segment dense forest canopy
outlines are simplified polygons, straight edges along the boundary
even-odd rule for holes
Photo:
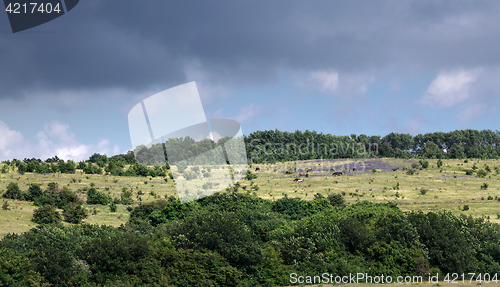
[[[282,132],[278,130],[258,131],[250,134],[245,139],[249,161],[255,163],[317,159],[354,158],[381,157],[402,158],[420,157],[425,158],[497,158],[500,154],[500,131],[483,130],[481,131],[468,129],[466,130],[459,130],[447,133],[440,132],[420,134],[413,136],[409,134],[391,133],[383,137],[351,134],[350,136],[339,136],[308,131]]]
[[[325,273],[343,276],[359,272],[373,276],[422,276],[422,281],[427,281],[427,276],[439,274],[441,281],[446,273],[489,273],[491,281],[500,270],[500,226],[471,216],[456,216],[449,212],[402,212],[394,203],[372,203],[365,201],[350,205],[345,204],[341,194],[331,194],[326,197],[318,194],[310,201],[285,197],[273,202],[248,193],[222,192],[184,205],[174,198],[137,206],[131,212],[128,223],[118,228],[84,224],[65,226],[59,223],[42,224],[21,235],[10,234],[0,241],[0,286],[45,286],[47,282],[55,286],[289,286],[292,273],[311,276]]]

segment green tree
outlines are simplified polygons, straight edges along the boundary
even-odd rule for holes
[[[88,211],[80,204],[79,204],[72,203],[65,206],[63,214],[64,218],[64,221],[71,223],[77,224],[82,223],[83,220],[88,217]]]
[[[41,286],[48,287],[49,285],[44,277],[35,271],[32,264],[30,264],[29,259],[25,256],[11,249],[5,248],[0,248],[0,286],[19,287],[23,287],[27,286],[30,287]]]
[[[43,195],[43,192],[39,184],[31,184],[28,189],[27,200],[34,201],[39,197]]]
[[[97,190],[97,189],[93,187],[89,189],[87,193],[87,204],[96,204],[107,205],[111,200],[111,198],[106,194]]]
[[[59,223],[62,221],[61,214],[56,210],[54,206],[50,205],[46,205],[42,207],[40,207],[34,211],[32,220],[34,223],[41,224],[48,224]]]
[[[15,182],[10,182],[7,187],[5,192],[3,195],[4,198],[8,198],[12,199],[23,200],[25,196],[24,195],[21,191],[17,183]]]

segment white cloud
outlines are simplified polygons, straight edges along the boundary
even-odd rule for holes
[[[334,69],[322,69],[308,72],[301,71],[291,72],[290,75],[299,88],[309,90],[315,90],[328,95],[333,95],[345,98],[359,97],[366,92],[369,84],[375,80],[373,73],[369,71],[354,73],[340,73]]]
[[[261,113],[261,108],[258,106],[254,104],[250,104],[250,105],[240,108],[240,113],[232,118],[240,124],[245,122],[255,117]]]
[[[312,72],[311,71],[310,79],[312,83],[318,86],[318,89],[323,91],[324,92],[328,93],[332,93],[336,91],[339,84],[339,73],[334,70],[320,70]]]
[[[110,155],[118,154],[120,150],[118,145],[111,146],[110,140],[102,139],[96,144],[83,144],[76,141],[75,136],[69,129],[69,125],[55,121],[45,124],[43,131],[39,131],[34,138],[35,142],[25,140],[21,132],[12,130],[4,122],[0,121],[0,154],[0,160],[13,159],[13,158],[22,159],[35,157],[43,160],[56,155],[60,158],[66,160],[71,159],[76,161],[85,160],[95,152]]]
[[[440,109],[444,108],[448,108],[458,104],[464,101],[470,97],[469,90],[471,84],[476,81],[479,72],[478,68],[473,70],[457,70],[445,73],[443,72],[439,74],[431,83],[427,90],[421,99],[421,102],[431,107]]]
[[[14,152],[15,154],[15,150],[19,145],[19,144],[23,142],[23,135],[18,131],[11,130],[3,121],[0,121],[0,153],[3,158],[11,157]]]

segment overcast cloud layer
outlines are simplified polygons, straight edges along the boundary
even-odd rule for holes
[[[139,101],[162,90],[191,81],[196,80],[208,117],[228,117],[241,121],[245,135],[257,129],[314,130],[338,134],[362,133],[383,135],[390,132],[418,133],[438,130],[443,131],[470,127],[494,129],[500,88],[500,59],[498,49],[500,45],[500,1],[190,1],[162,1],[84,0],[67,15],[28,31],[11,34],[6,13],[0,13],[0,116],[2,135],[0,149],[4,159],[24,153],[42,157],[49,152],[68,158],[82,159],[99,150],[124,152],[131,148],[126,127],[126,113]],[[52,147],[42,148],[50,135],[50,128],[59,125],[74,137],[52,138]]]

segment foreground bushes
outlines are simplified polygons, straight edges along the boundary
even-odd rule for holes
[[[313,201],[285,198],[272,202],[248,194],[219,193],[188,204],[182,204],[174,198],[137,206],[131,213],[129,223],[118,228],[83,224],[66,227],[55,224],[45,224],[21,235],[9,234],[0,243],[1,254],[10,264],[0,264],[0,282],[32,282],[49,283],[55,286],[263,286],[279,286],[290,285],[289,273],[312,274],[344,274],[361,272],[371,275],[419,275],[426,276],[430,273],[462,272],[491,273],[500,272],[500,226],[467,216],[455,216],[448,212],[433,213],[403,212],[393,203],[381,204],[362,202],[348,206],[342,204],[342,199],[337,196],[324,197],[318,194]]]

